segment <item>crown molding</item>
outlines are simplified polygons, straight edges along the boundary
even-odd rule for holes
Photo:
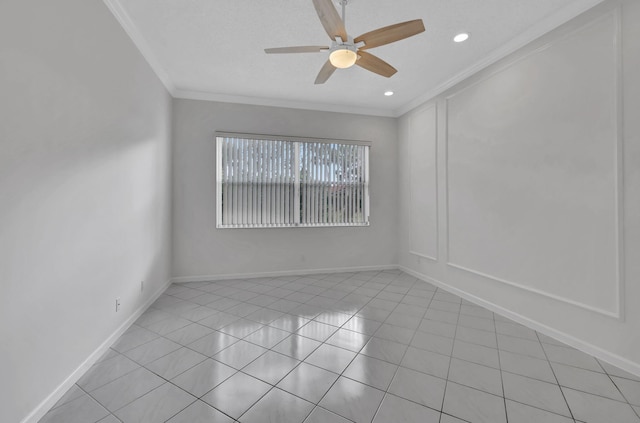
[[[264,106],[344,113],[396,118],[429,101],[455,85],[516,51],[545,34],[601,3],[608,0],[577,0],[539,22],[488,55],[437,86],[420,95],[396,109],[382,109],[301,101],[224,94],[177,88],[157,59],[148,44],[118,0],[102,0],[112,13],[171,95],[175,98],[223,102]]]
[[[222,94],[193,90],[185,90],[177,88],[172,94],[174,98],[196,100],[200,100],[231,103],[289,108],[296,109],[343,113],[372,116],[387,117],[397,117],[392,110],[387,110],[357,106],[341,105],[278,99],[269,98]]]
[[[492,52],[488,55],[434,88],[420,95],[394,111],[393,116],[399,117],[419,106],[431,100],[462,81],[513,53],[542,36],[606,0],[577,0],[568,5],[529,28],[513,39]]]
[[[129,15],[122,6],[118,0],[103,0],[104,3],[114,16],[151,68],[170,94],[174,97],[175,87],[168,74],[160,64],[155,55],[144,38],[139,31]]]

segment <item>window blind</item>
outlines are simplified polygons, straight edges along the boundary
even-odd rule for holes
[[[303,139],[296,141],[289,138],[264,137],[233,134],[225,134],[216,136],[217,170],[217,228],[258,228],[332,226],[365,226],[369,224],[369,145],[348,141]]]

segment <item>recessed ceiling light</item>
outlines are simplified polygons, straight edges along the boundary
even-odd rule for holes
[[[394,92],[392,91],[388,91],[384,92],[385,97],[386,96],[390,96],[394,95]]]
[[[461,42],[465,41],[469,38],[469,34],[467,33],[460,33],[453,38],[454,42],[460,43]]]

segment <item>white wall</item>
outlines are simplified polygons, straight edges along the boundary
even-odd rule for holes
[[[0,404],[0,422],[17,422],[46,410],[47,396],[65,393],[56,390],[170,278],[170,172],[171,98],[105,5],[99,1],[72,0],[48,1],[3,0],[0,4]],[[121,297],[122,311],[115,313],[115,297]],[[140,280],[145,280],[145,292],[140,292]]]
[[[201,277],[303,270],[345,268],[390,265],[396,264],[397,136],[396,119],[347,114],[189,100],[174,100],[174,134],[173,273],[180,281]],[[371,166],[371,223],[370,227],[330,228],[237,229],[216,229],[215,202],[215,131],[369,140],[373,143],[370,154]]]
[[[640,245],[639,207],[640,86],[640,2],[628,0],[603,4],[456,86],[439,97],[400,118],[400,203],[410,205],[400,213],[399,263],[407,269],[466,295],[630,370],[640,375],[640,296],[638,256]],[[415,166],[422,160],[436,165]],[[415,254],[416,245],[427,253]],[[431,187],[435,175],[437,190]],[[427,180],[425,187],[415,182]]]

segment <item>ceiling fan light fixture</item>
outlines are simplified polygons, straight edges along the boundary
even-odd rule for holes
[[[358,56],[355,50],[345,46],[341,46],[330,53],[329,59],[331,63],[334,67],[342,69],[351,67],[356,63]]]

